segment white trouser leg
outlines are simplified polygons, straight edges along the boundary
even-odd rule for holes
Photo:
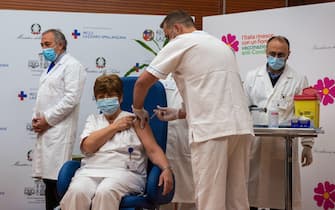
[[[196,205],[197,209],[202,210],[226,210],[225,205],[226,184],[227,166],[228,157],[227,153],[228,149],[228,141],[223,138],[211,140],[204,142],[195,142],[191,144],[192,167],[194,179],[195,189],[195,195]]]
[[[122,196],[126,194],[127,190],[122,184],[117,182],[118,181],[113,179],[115,178],[105,178],[99,185],[97,189],[94,197],[92,201],[92,210],[108,210],[106,209],[118,210],[119,206]]]
[[[89,210],[90,208],[91,203],[91,199],[94,195],[97,186],[99,182],[99,179],[95,178],[85,177],[74,177],[71,182],[70,186],[60,203],[61,209],[64,210],[72,210],[76,209],[85,210]]]
[[[233,136],[229,137],[228,143],[229,151],[227,176],[226,199],[226,206],[227,210],[245,210],[249,209],[248,194],[248,190],[247,183],[249,176],[249,162],[250,140],[251,136],[247,135],[241,136]]]
[[[96,190],[95,195],[92,201],[92,210],[118,210],[120,202],[123,196],[131,192],[140,192],[144,185],[144,179],[141,177],[131,172],[115,172],[115,177],[104,178],[99,185]]]
[[[248,163],[249,142],[248,135],[244,136],[231,136],[213,139],[205,142],[195,142],[191,144],[192,166],[195,184],[196,204],[198,210],[245,210],[249,209],[247,191]]]

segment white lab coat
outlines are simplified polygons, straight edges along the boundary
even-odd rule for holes
[[[168,121],[168,138],[167,142],[166,155],[173,169],[176,182],[175,193],[172,202],[175,203],[195,203],[194,193],[194,186],[192,170],[191,161],[191,157],[190,146],[188,142],[188,128],[187,123],[185,119],[178,119],[180,120]],[[167,99],[167,103],[168,107],[180,109],[181,108],[182,100],[174,80],[171,74],[164,80],[160,80],[164,86],[166,91]]]
[[[284,209],[285,205],[284,187],[285,185],[284,165],[285,155],[285,141],[279,137],[256,137],[252,143],[250,157],[249,196],[250,206],[268,208]],[[302,93],[303,88],[307,87],[307,81],[306,77],[301,76],[287,65],[284,71],[277,82],[273,87],[265,65],[264,65],[248,73],[244,82],[244,86],[251,105],[256,105],[261,108],[265,108],[270,109],[274,106],[278,105],[279,119],[279,123],[292,118],[294,114],[294,95]],[[298,156],[298,146],[297,141],[294,141],[293,146],[293,203],[294,209],[299,209],[301,204],[300,175]],[[259,112],[257,116],[267,123],[268,114]],[[311,143],[306,140],[305,144]]]
[[[36,103],[33,112],[33,117],[39,116],[43,115],[48,123],[52,127],[42,134],[38,135],[35,144],[33,156],[32,175],[34,177],[56,180],[58,175],[58,172],[63,163],[71,158],[73,147],[76,137],[76,133],[79,110],[79,104],[83,89],[86,77],[86,73],[84,67],[74,58],[65,52],[49,73],[43,72],[40,79],[39,89],[37,94]]]

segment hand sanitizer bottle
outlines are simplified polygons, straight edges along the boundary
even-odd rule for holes
[[[271,128],[278,128],[279,126],[279,114],[278,107],[274,107],[268,110],[268,127]]]

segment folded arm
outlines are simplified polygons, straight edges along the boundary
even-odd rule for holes
[[[129,129],[133,124],[134,117],[132,116],[127,116],[119,119],[110,124],[106,127],[99,130],[93,132],[83,140],[80,147],[81,147],[81,151],[86,154],[91,154],[97,152],[101,146],[103,146],[107,141],[111,140],[116,133],[125,130]]]

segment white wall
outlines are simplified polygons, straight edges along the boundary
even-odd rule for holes
[[[335,74],[335,67],[334,63],[335,55],[335,30],[334,26],[335,14],[335,3],[325,3],[312,5],[250,12],[207,17],[203,18],[203,29],[221,39],[224,36],[230,34],[235,37],[234,42],[238,41],[238,48],[236,55],[240,68],[242,77],[249,71],[266,62],[266,57],[264,52],[266,41],[271,35],[284,35],[290,40],[291,48],[291,54],[289,58],[288,63],[295,69],[308,77],[309,85],[316,85],[318,80],[325,82],[326,78],[332,79],[328,88],[333,91],[327,96],[334,99],[335,95],[335,88],[334,84]],[[325,130],[325,134],[320,135],[315,140],[315,144],[313,148],[314,161],[311,166],[302,168],[303,208],[307,210],[320,209],[324,208],[317,205],[314,196],[319,194],[313,191],[319,184],[324,185],[327,181],[333,185],[329,191],[335,193],[335,170],[333,166],[335,161],[335,140],[334,142],[335,131],[334,127],[335,121],[335,107],[334,103],[325,104],[321,103],[320,125]],[[331,202],[335,202],[335,198],[327,201]]]
[[[88,77],[82,99],[78,133],[82,131],[83,125],[88,114],[96,111],[92,88],[95,78],[103,72],[116,73],[122,76],[137,63],[141,64],[148,63],[154,56],[133,40],[138,39],[144,41],[142,37],[145,30],[150,29],[154,32],[157,43],[161,46],[164,37],[159,25],[163,18],[163,16],[102,14],[68,13],[0,10],[0,26],[2,30],[0,38],[1,53],[0,60],[0,93],[1,97],[0,122],[0,166],[1,170],[0,187],[0,210],[33,210],[44,209],[43,184],[34,181],[31,177],[31,161],[27,159],[27,155],[33,147],[36,136],[30,129],[31,115],[36,96],[40,74],[48,64],[38,55],[41,51],[40,43],[41,33],[50,28],[61,29],[67,38],[68,42],[68,52],[78,59],[87,67]],[[105,61],[105,66],[97,66],[96,61],[98,57],[103,57]],[[157,51],[154,42],[148,40],[147,44]],[[18,95],[22,90],[26,96],[21,101]],[[76,40],[72,34],[76,29],[80,34]],[[79,153],[78,142],[75,146],[75,154]],[[132,73],[131,75],[139,74],[142,70],[137,73]]]

